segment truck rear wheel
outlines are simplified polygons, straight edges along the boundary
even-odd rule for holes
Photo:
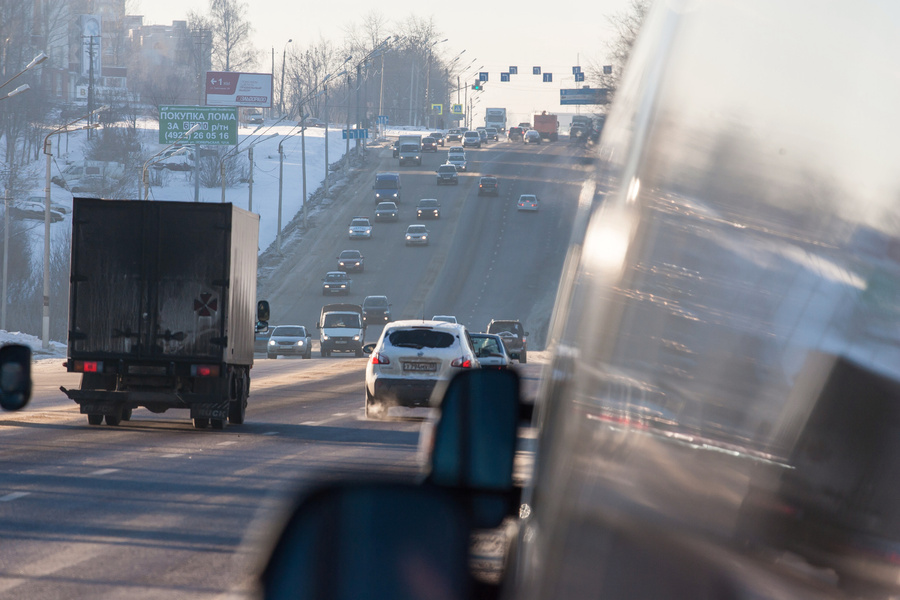
[[[89,425],[101,425],[104,418],[102,414],[88,414],[87,416]]]
[[[210,423],[213,429],[220,430],[224,430],[226,423],[226,419],[219,419],[215,418],[210,420]]]
[[[228,419],[229,423],[237,425],[244,423],[248,397],[249,393],[249,386],[244,376],[233,380],[233,387],[234,393],[229,405]]]
[[[129,407],[130,408],[124,408],[122,412],[121,420],[124,421],[130,421],[132,415],[133,409]]]
[[[122,420],[120,416],[111,415],[107,414],[105,417],[106,424],[109,426],[118,426]]]
[[[199,418],[193,418],[193,424],[194,428],[199,429],[203,429],[209,426],[209,418],[203,418],[197,417]]]

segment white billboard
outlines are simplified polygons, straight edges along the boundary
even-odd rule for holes
[[[101,74],[101,17],[98,15],[80,15],[81,27],[81,75],[85,77],[90,77],[91,73],[91,66],[93,61],[93,74],[94,78],[99,78]]]
[[[267,108],[272,107],[273,85],[272,74],[262,73],[210,72],[206,73],[206,106],[237,106]]]

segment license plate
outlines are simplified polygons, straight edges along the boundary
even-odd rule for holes
[[[403,362],[403,371],[424,372],[433,372],[437,370],[437,365],[434,363],[410,362]]]

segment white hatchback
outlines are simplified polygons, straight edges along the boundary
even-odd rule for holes
[[[462,324],[422,320],[406,320],[393,322],[385,326],[379,339],[374,345],[368,345],[363,349],[371,354],[367,364],[365,382],[365,411],[368,418],[384,419],[390,406],[414,407],[434,405],[439,398],[431,398],[436,386],[451,379],[457,372],[480,367],[469,333]]]

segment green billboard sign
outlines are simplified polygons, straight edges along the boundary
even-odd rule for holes
[[[159,144],[171,144],[178,141],[184,144],[217,145],[234,145],[238,143],[238,120],[236,107],[165,106],[159,106]],[[195,124],[199,124],[199,129],[187,137],[180,139],[184,134],[192,128]]]

